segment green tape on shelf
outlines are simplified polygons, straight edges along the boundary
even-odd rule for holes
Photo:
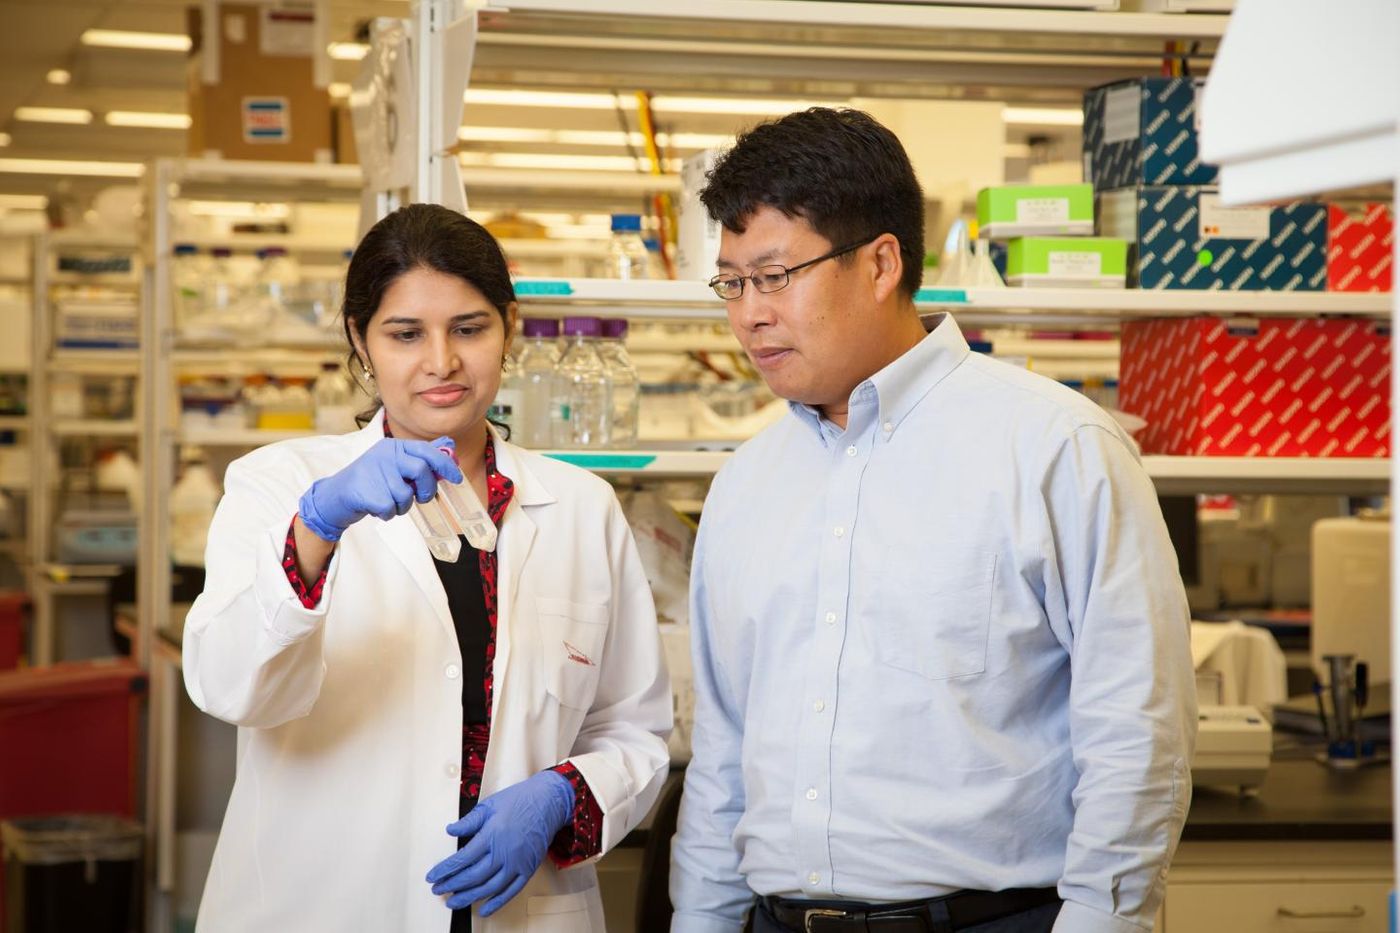
[[[953,304],[968,304],[968,299],[966,291],[959,289],[921,288],[916,292],[915,299],[916,303]]]
[[[643,470],[656,461],[656,455],[608,454],[576,453],[550,453],[545,456],[591,470]]]
[[[520,281],[515,283],[515,291],[518,296],[568,296],[573,294],[573,289],[571,283],[565,280],[538,280],[534,281]]]

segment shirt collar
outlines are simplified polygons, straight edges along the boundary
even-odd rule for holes
[[[917,344],[898,358],[857,386],[850,395],[851,413],[873,393],[878,400],[880,425],[884,436],[889,437],[919,401],[968,356],[971,349],[951,315],[944,312],[933,316],[929,333]],[[816,407],[804,403],[789,401],[790,412],[813,430],[826,442],[842,432],[824,418]]]

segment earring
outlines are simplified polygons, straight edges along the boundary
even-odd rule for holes
[[[366,380],[373,381],[375,377],[372,371],[366,366],[362,366],[363,373]]]

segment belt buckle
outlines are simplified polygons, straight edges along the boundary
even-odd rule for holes
[[[823,908],[812,908],[804,910],[804,929],[805,933],[814,933],[812,924],[814,919],[821,918],[842,919],[847,916],[847,912],[842,910]]]

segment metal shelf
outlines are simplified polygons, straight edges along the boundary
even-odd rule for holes
[[[212,430],[182,430],[178,432],[178,443],[210,447],[258,447],[279,441],[316,435],[321,432],[313,430],[282,430],[236,429],[224,430],[214,429]]]
[[[921,312],[951,311],[961,320],[992,324],[1077,322],[1103,324],[1124,320],[1203,315],[1267,317],[1276,316],[1354,315],[1382,319],[1390,317],[1391,295],[1383,293],[1273,292],[1112,289],[925,289],[918,292],[916,305]],[[697,281],[523,278],[516,282],[517,295],[527,316],[559,315],[564,308],[587,307],[590,314],[609,317],[649,317],[678,319],[725,320],[724,305],[705,284]]]
[[[634,450],[582,450],[574,451],[542,450],[537,452],[545,456],[585,468],[602,475],[623,476],[644,474],[648,476],[700,477],[712,476],[731,455],[726,451],[671,451],[638,449]]]
[[[138,350],[97,350],[59,349],[54,351],[47,361],[47,369],[51,372],[76,373],[95,375],[136,375],[140,366],[140,355]]]
[[[59,437],[88,436],[99,437],[136,437],[139,431],[138,423],[134,420],[74,419],[68,420],[54,420],[49,427],[51,433]]]
[[[236,348],[192,347],[176,349],[169,355],[174,367],[179,373],[235,373],[286,372],[290,370],[303,370],[316,374],[324,362],[342,363],[349,348],[343,345],[337,346],[329,345],[298,348],[273,347],[259,348]]]

